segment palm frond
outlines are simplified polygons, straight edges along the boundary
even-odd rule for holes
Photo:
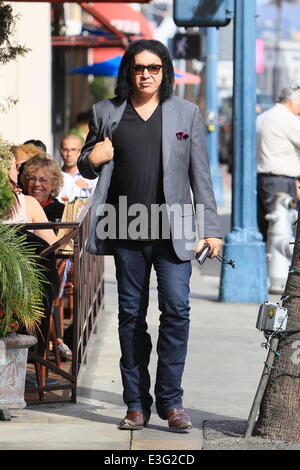
[[[0,337],[7,334],[9,328],[9,324],[15,316],[20,323],[30,330],[38,324],[43,313],[42,306],[43,283],[46,282],[41,269],[36,262],[35,247],[27,244],[26,235],[21,235],[17,233],[17,229],[0,222],[0,301],[3,305],[4,309],[4,316],[1,317],[0,330]]]

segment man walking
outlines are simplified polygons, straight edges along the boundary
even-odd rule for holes
[[[171,430],[178,432],[192,428],[191,420],[183,409],[181,381],[186,357],[189,329],[189,284],[191,272],[191,261],[206,242],[211,246],[211,256],[216,256],[221,245],[220,230],[205,143],[204,128],[197,105],[173,96],[174,82],[174,70],[168,51],[164,45],[154,40],[140,40],[130,44],[123,57],[119,70],[115,99],[100,102],[93,106],[89,133],[78,161],[78,168],[83,176],[91,178],[99,177],[93,200],[90,230],[86,248],[93,254],[114,254],[119,301],[119,336],[122,355],[120,365],[127,413],[120,423],[120,429],[140,429],[149,422],[153,400],[150,391],[150,378],[148,367],[152,345],[146,322],[149,293],[150,272],[152,267],[156,270],[160,316],[157,348],[158,358],[155,388],[156,409],[161,418],[167,420]],[[105,218],[111,207],[115,209],[116,224],[109,218]],[[157,207],[164,207],[160,220],[155,217]],[[106,232],[103,228],[106,223],[115,226]],[[127,214],[123,211],[125,198],[128,209]],[[196,239],[195,222],[200,237]],[[138,212],[144,216],[134,219]],[[169,229],[165,230],[166,217]]]
[[[267,237],[268,224],[265,218],[266,214],[270,212],[269,202],[271,197],[279,192],[288,193],[293,199],[297,200],[296,189],[296,178],[300,178],[300,120],[298,116],[300,113],[300,87],[284,87],[278,98],[278,103],[270,109],[261,114],[257,119],[257,152],[258,192],[258,224],[265,241]]]

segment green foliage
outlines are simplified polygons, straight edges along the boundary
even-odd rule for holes
[[[13,15],[13,11],[11,5],[4,4],[3,2],[0,2],[0,63],[4,64],[10,61],[16,59],[19,55],[23,56],[29,50],[25,46],[17,45],[12,44],[9,39],[14,30],[16,20],[18,17]]]
[[[0,220],[5,217],[10,207],[12,207],[14,197],[12,189],[8,181],[8,172],[11,166],[11,162],[13,154],[10,149],[12,144],[2,139],[0,135]]]
[[[14,198],[13,192],[11,187],[8,183],[8,180],[7,175],[4,171],[0,170],[0,219],[5,217],[11,207],[12,207]]]
[[[0,113],[4,113],[6,112],[14,106],[15,106],[18,101],[18,99],[15,99],[11,97],[1,97],[2,101],[1,103],[0,101]]]
[[[11,332],[16,330],[18,326],[25,326],[28,332],[32,333],[38,324],[43,313],[42,306],[43,283],[44,279],[40,269],[35,261],[35,247],[27,245],[26,236],[17,233],[17,229],[6,224],[0,223],[0,337],[5,336]]]
[[[11,162],[13,155],[12,151],[10,150],[11,148],[11,144],[7,141],[3,140],[3,139],[0,134],[0,170],[7,174],[11,166]]]
[[[26,235],[17,233],[18,229],[6,224],[0,222],[0,337],[4,336],[24,325],[28,332],[33,332],[34,328],[38,324],[43,313],[42,306],[43,285],[44,279],[41,270],[35,260],[35,247],[27,245]],[[9,183],[8,174],[11,164],[12,154],[10,150],[10,144],[0,137],[0,220],[5,217],[14,200],[14,196],[12,188]]]
[[[115,79],[110,77],[95,76],[90,86],[92,94],[94,95],[96,101],[97,100],[101,100],[111,98],[115,95],[114,94]]]

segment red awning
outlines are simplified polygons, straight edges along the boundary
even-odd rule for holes
[[[106,18],[115,29],[125,34],[130,36],[131,40],[138,39],[153,39],[153,30],[151,25],[142,13],[135,10],[130,6],[123,3],[115,3],[114,5],[107,3],[102,3],[100,4],[93,4],[94,8]],[[93,49],[93,63],[101,62],[117,55],[123,55],[124,51],[124,48],[115,47],[111,48]],[[97,23],[96,20],[93,22]]]
[[[26,0],[26,1],[34,3],[46,2],[49,3],[82,3],[82,0],[81,1],[77,0]],[[106,3],[133,3],[129,0],[105,0]],[[153,0],[134,0],[134,3],[151,3],[149,2]],[[12,2],[24,2],[24,0],[9,0]],[[102,3],[105,1],[103,0],[97,0],[97,1],[93,3]]]
[[[96,53],[93,57],[94,62],[105,60],[110,57],[122,54],[130,41],[137,39],[153,39],[152,27],[143,14],[135,10],[124,3],[110,1],[111,3],[104,2],[102,3],[94,3],[80,2],[80,6],[93,17],[93,23],[101,28],[104,28],[112,34],[109,38],[104,35],[91,34],[84,36],[52,36],[52,45],[63,47],[95,48]]]

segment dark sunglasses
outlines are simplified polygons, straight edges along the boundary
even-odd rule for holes
[[[155,64],[151,64],[147,66],[143,65],[136,64],[131,66],[130,68],[136,76],[137,75],[143,74],[145,69],[152,75],[154,75],[158,74],[162,67],[162,65]]]

